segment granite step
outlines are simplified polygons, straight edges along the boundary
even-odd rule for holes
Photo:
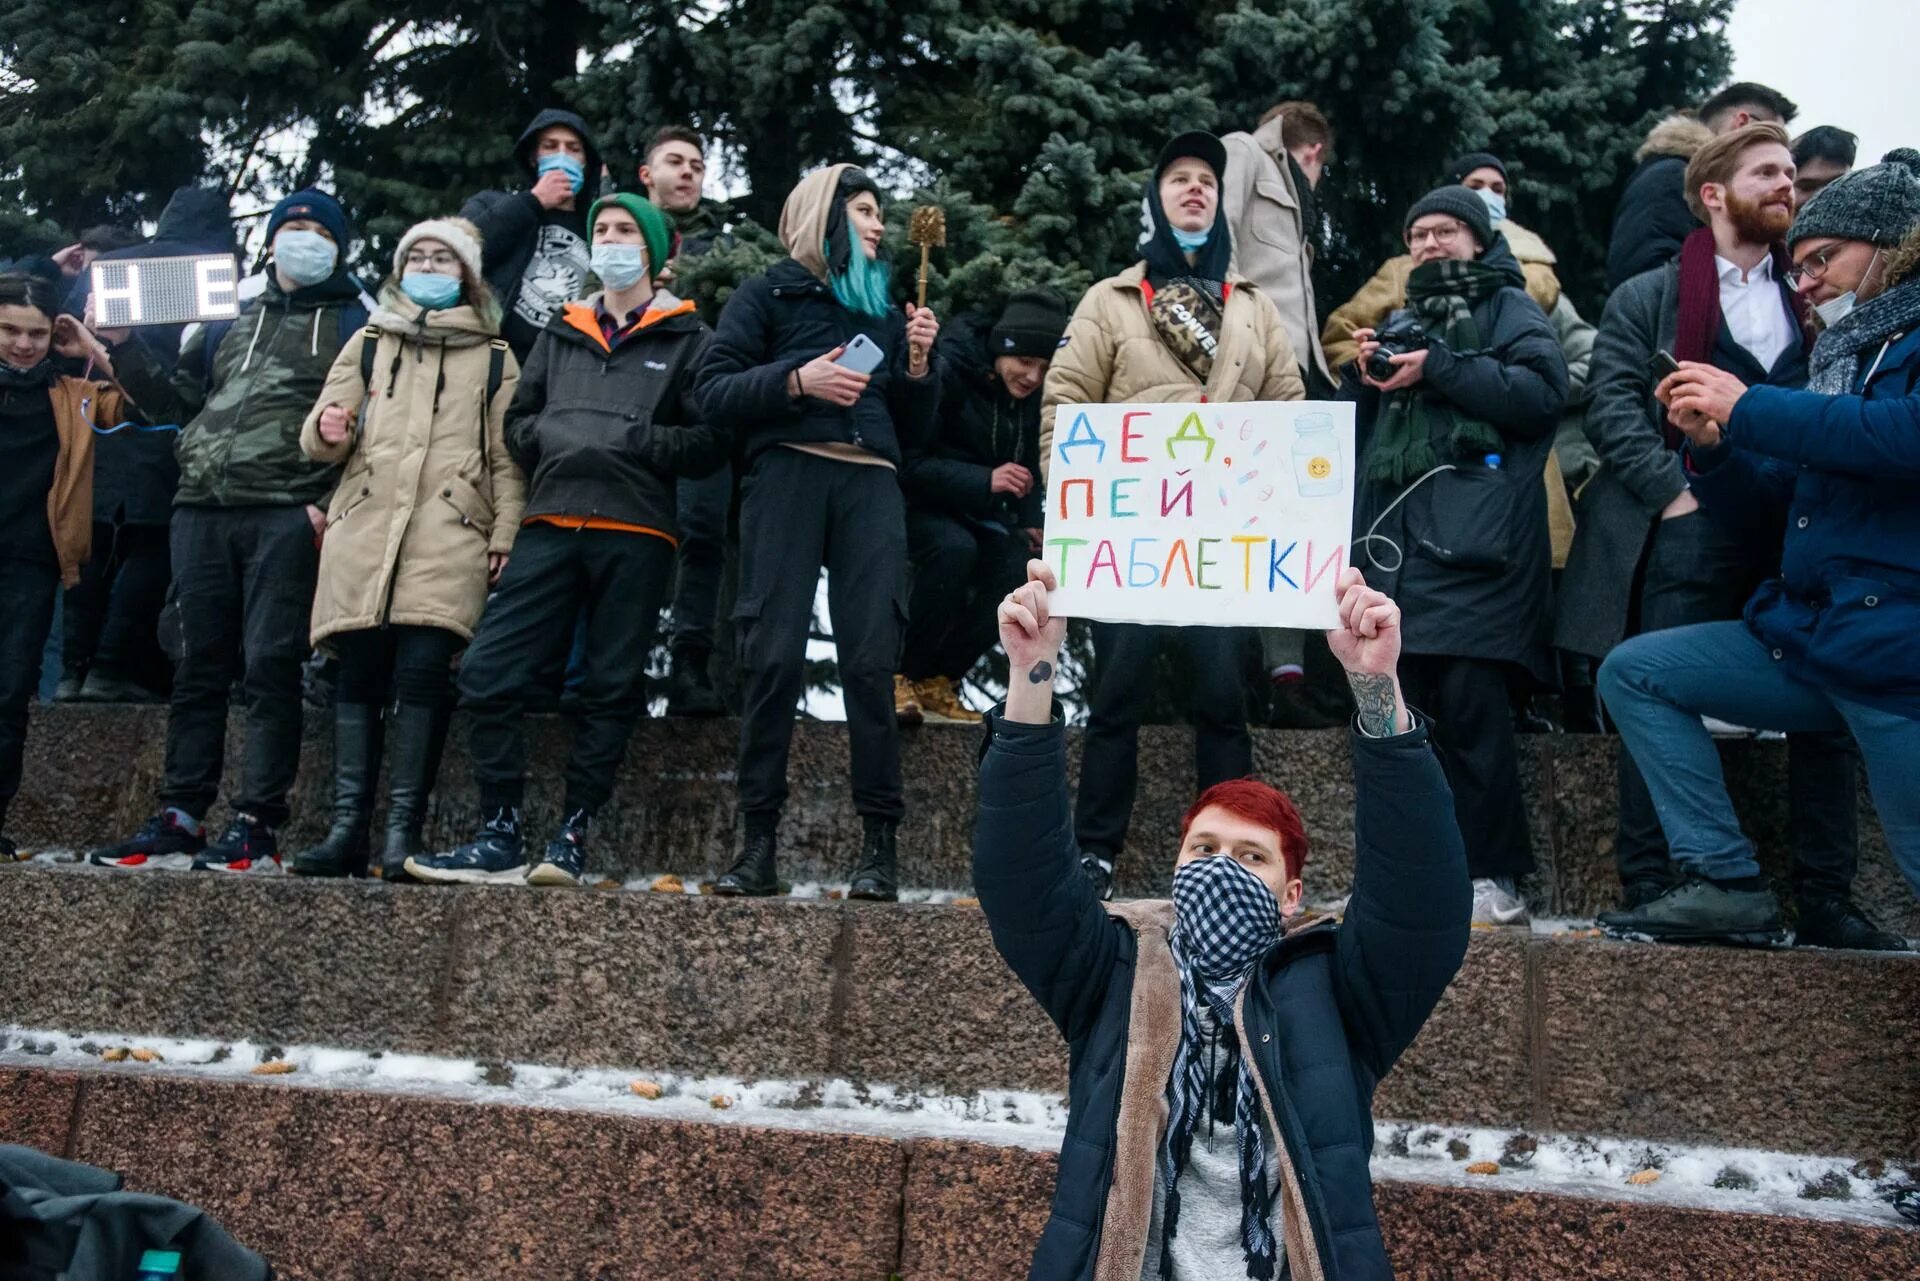
[[[0,1069],[0,1142],[22,1142],[124,1173],[130,1187],[200,1204],[293,1281],[459,1276],[726,1279],[981,1281],[1021,1277],[1045,1216],[1056,1165],[1050,1152],[967,1141],[685,1120],[393,1092],[205,1080],[170,1071]],[[1920,1274],[1920,1231],[1811,1203],[1797,1213],[1726,1213],[1675,1202],[1653,1187],[1511,1190],[1493,1177],[1469,1188],[1437,1180],[1379,1179],[1376,1196],[1388,1250],[1401,1277],[1799,1278],[1808,1275],[1892,1278]]]
[[[654,872],[709,879],[728,865],[735,842],[733,819],[737,721],[650,720],[636,731],[612,802],[596,818],[591,868],[619,879]],[[22,793],[11,810],[9,834],[28,848],[79,849],[124,838],[151,812],[163,762],[166,708],[61,704],[35,707]],[[1611,855],[1616,820],[1615,739],[1580,735],[1522,737],[1521,764],[1539,870],[1522,887],[1536,913],[1587,918],[1616,903],[1618,886]],[[927,725],[903,736],[908,817],[900,834],[904,883],[962,891],[969,881],[979,730]],[[1303,814],[1313,850],[1306,875],[1309,902],[1343,896],[1351,876],[1353,793],[1345,732],[1262,731],[1254,736],[1259,774],[1289,791]],[[860,827],[849,796],[845,724],[802,721],[796,725],[790,772],[792,794],[781,831],[781,873],[797,882],[846,881],[858,850]],[[1150,726],[1141,732],[1140,789],[1132,840],[1117,864],[1117,891],[1126,896],[1165,895],[1178,821],[1195,790],[1190,730]],[[1768,872],[1784,884],[1788,864],[1784,746],[1777,741],[1727,741],[1722,750],[1735,798]],[[1863,789],[1861,803],[1861,862],[1855,895],[1884,927],[1920,938],[1920,902],[1896,870]],[[294,849],[317,840],[329,822],[331,740],[326,715],[311,712],[285,843]],[[445,849],[470,836],[478,820],[463,722],[456,723],[428,823],[428,842]],[[536,830],[558,823],[566,730],[556,717],[534,717],[530,726],[528,815]],[[238,758],[239,721],[230,735],[229,774]],[[1075,732],[1069,763],[1077,778],[1079,751]]]
[[[24,865],[0,869],[0,933],[12,982],[0,985],[0,1026],[319,1044],[474,1059],[883,1084],[956,1093],[995,1089],[1064,1090],[1065,1056],[1055,1031],[997,958],[977,908],[718,899],[680,894],[399,886]],[[1519,930],[1475,931],[1465,967],[1415,1046],[1382,1086],[1375,1114],[1412,1120],[1912,1160],[1920,1148],[1920,956],[1660,947]]]

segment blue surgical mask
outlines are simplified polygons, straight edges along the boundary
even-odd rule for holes
[[[627,243],[598,244],[592,248],[590,258],[592,270],[604,285],[616,291],[628,289],[640,281],[648,270],[643,246]]]
[[[1492,222],[1498,223],[1506,219],[1507,213],[1507,204],[1504,196],[1488,188],[1478,188],[1476,193],[1487,207]]]
[[[566,153],[550,153],[540,157],[537,163],[536,172],[539,177],[555,171],[563,173],[570,179],[572,191],[576,194],[580,191],[584,183],[585,171],[581,161]]]
[[[332,275],[338,262],[339,250],[332,240],[318,232],[302,229],[282,230],[273,241],[273,257],[276,268],[299,288],[311,286],[326,280]]]
[[[1210,236],[1211,228],[1190,232],[1168,224],[1176,242],[1183,251],[1190,252],[1196,251],[1205,245]]]
[[[413,272],[401,279],[401,288],[407,297],[425,309],[444,309],[455,305],[460,298],[462,281],[460,277],[434,272]]]

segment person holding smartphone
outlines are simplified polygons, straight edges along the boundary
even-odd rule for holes
[[[853,797],[864,827],[849,897],[891,902],[898,894],[896,829],[904,811],[892,682],[907,614],[908,560],[904,505],[897,474],[905,450],[922,447],[935,433],[938,396],[933,350],[939,324],[930,310],[892,304],[882,199],[872,179],[855,165],[837,164],[811,173],[788,195],[778,231],[791,256],[741,285],[729,299],[695,390],[705,418],[735,425],[745,456],[741,514],[742,576],[734,613],[745,686],[738,774],[738,807],[745,833],[742,855],[714,886],[721,896],[764,896],[776,893],[776,828],[787,794],[787,760],[796,707],[805,687],[806,648],[820,569],[829,570],[829,606],[850,735]]]

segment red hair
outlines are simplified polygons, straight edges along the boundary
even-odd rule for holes
[[[1241,819],[1273,831],[1280,837],[1281,856],[1289,879],[1300,879],[1310,846],[1297,808],[1284,793],[1254,778],[1248,777],[1219,783],[1204,791],[1184,814],[1181,825],[1182,845],[1195,819],[1207,808],[1218,807]]]

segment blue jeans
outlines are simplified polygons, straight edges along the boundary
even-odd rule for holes
[[[1874,801],[1895,861],[1920,895],[1920,786],[1920,721],[1854,702],[1792,677],[1741,621],[1727,621],[1681,627],[1634,637],[1615,648],[1601,666],[1596,684],[1626,746],[1642,770],[1674,859],[1698,874],[1718,880],[1758,875],[1758,864],[1730,803],[1715,742],[1699,720],[1703,715],[1756,728],[1794,733],[1845,730],[1859,743]]]

